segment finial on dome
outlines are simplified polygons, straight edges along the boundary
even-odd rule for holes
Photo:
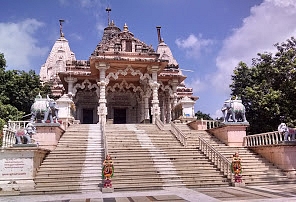
[[[123,29],[124,27],[123,31],[126,32],[128,31],[128,27],[126,23],[125,22]]]
[[[111,9],[112,8],[108,7],[107,6],[106,11],[108,14],[108,27],[110,24],[110,15]]]
[[[59,20],[60,26],[60,37],[64,37],[64,33],[62,31],[62,23],[66,21],[62,19]]]
[[[157,26],[156,28],[157,28],[158,42],[159,43],[163,42],[163,39],[161,37],[161,31],[160,33],[161,26]]]

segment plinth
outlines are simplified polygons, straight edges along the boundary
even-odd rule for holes
[[[27,145],[17,145],[17,147],[9,148],[5,149],[1,151],[0,160],[0,195],[16,195],[20,193],[20,191],[33,190],[35,186],[35,179],[36,173],[41,163],[45,157],[49,152],[49,150],[45,150],[41,149],[36,146],[31,145]]]
[[[216,128],[211,129],[207,130],[214,135],[223,142],[229,146],[235,147],[240,146],[244,146],[244,137],[246,137],[246,129],[249,125],[249,123],[247,122],[225,122],[220,126]]]
[[[110,193],[114,192],[114,188],[112,187],[111,189],[110,187],[104,188],[103,186],[102,191],[102,193]]]
[[[40,148],[51,150],[51,151],[55,149],[57,145],[60,138],[64,132],[64,131],[61,127],[60,123],[36,123],[34,124],[37,130],[36,134],[33,135],[33,139],[35,140],[35,144],[38,144]]]

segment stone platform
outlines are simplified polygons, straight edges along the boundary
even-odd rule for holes
[[[76,194],[65,194],[47,195],[13,196],[0,196],[0,202],[5,202],[9,201],[18,202],[65,202],[63,201],[72,202],[131,202],[129,201],[140,202],[158,201],[165,202],[186,202],[184,201],[197,202],[199,201],[204,202],[229,201],[241,201],[256,202],[267,201],[278,202],[283,201],[287,202],[292,201],[296,201],[296,186],[293,184],[284,184],[280,185],[255,186],[243,187],[231,187],[209,188],[195,188],[191,189],[185,188],[169,188],[162,190],[152,191],[123,192],[105,193],[99,192],[101,191]]]

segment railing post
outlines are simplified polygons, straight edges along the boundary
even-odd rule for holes
[[[3,137],[2,142],[2,148],[8,147],[7,146],[7,125],[4,125],[3,130],[3,135],[2,139]]]

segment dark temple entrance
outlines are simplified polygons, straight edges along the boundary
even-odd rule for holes
[[[93,124],[93,109],[83,109],[83,124]]]
[[[114,108],[114,121],[113,119],[114,124],[126,124],[126,109],[124,108]]]

